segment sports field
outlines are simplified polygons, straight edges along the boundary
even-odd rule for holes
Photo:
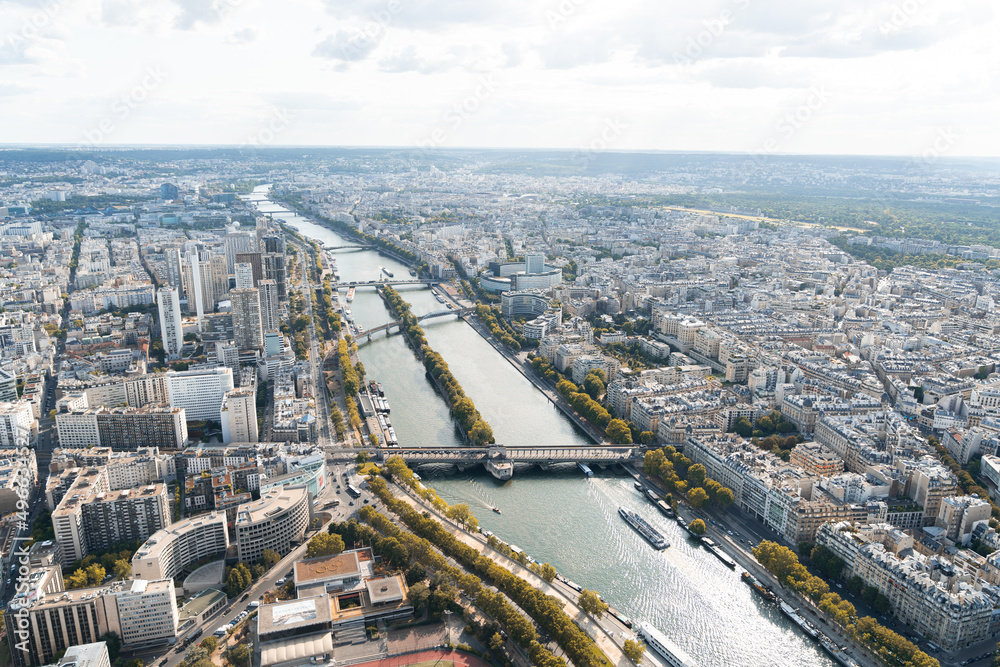
[[[440,650],[431,650],[406,655],[394,656],[380,660],[361,663],[353,667],[488,667],[487,663],[474,656],[452,651]]]

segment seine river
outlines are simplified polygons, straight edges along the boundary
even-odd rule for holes
[[[704,666],[832,666],[836,664],[772,606],[763,604],[738,577],[705,550],[691,544],[677,524],[664,518],[633,489],[631,478],[599,469],[588,480],[574,466],[546,472],[537,469],[517,470],[513,480],[501,484],[480,468],[459,472],[446,466],[420,471],[425,480],[449,502],[468,502],[482,525],[584,587],[598,591],[612,605],[631,618],[651,622]],[[494,430],[497,442],[517,444],[591,444],[550,402],[468,325],[451,316],[422,322],[429,344],[443,355],[455,376]],[[402,446],[461,446],[447,409],[425,377],[424,370],[400,336],[382,337],[360,347],[360,356],[368,376],[381,382],[392,409],[390,418]],[[377,280],[384,265],[398,277],[408,276],[408,267],[372,251],[340,251],[335,254],[342,281]],[[260,207],[320,243],[335,246],[350,243],[337,234],[265,200],[268,186],[261,186],[251,197]],[[366,329],[391,321],[382,301],[371,288],[359,288],[350,307],[358,324]],[[618,517],[617,509],[621,504],[639,512],[665,535],[672,547],[657,553]],[[443,308],[425,287],[408,287],[399,289],[418,315]],[[488,509],[497,505],[503,513],[499,516]]]

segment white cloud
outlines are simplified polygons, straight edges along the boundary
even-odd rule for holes
[[[706,0],[702,3],[573,0],[292,0],[280,6],[258,0],[0,0],[0,129],[0,141],[77,141],[81,119],[98,118],[147,65],[164,65],[171,78],[115,135],[123,140],[161,142],[239,141],[269,122],[274,109],[286,109],[295,116],[275,142],[411,145],[440,125],[443,114],[468,96],[482,75],[498,74],[506,81],[458,131],[448,133],[447,144],[580,147],[609,118],[627,117],[630,127],[615,143],[617,149],[753,150],[813,86],[827,86],[834,98],[787,144],[790,151],[912,153],[937,126],[964,127],[963,151],[1000,154],[1000,130],[992,121],[1000,111],[998,12],[991,0],[809,0]],[[31,21],[56,3],[46,20]],[[32,105],[18,104],[30,93]]]
[[[236,31],[230,34],[226,39],[227,43],[237,45],[243,45],[250,44],[258,40],[259,32],[256,28],[248,27]]]

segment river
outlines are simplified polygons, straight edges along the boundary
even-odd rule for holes
[[[701,666],[832,666],[836,664],[772,606],[762,603],[739,578],[704,549],[693,545],[676,523],[665,519],[633,488],[631,477],[597,469],[588,480],[574,466],[546,472],[535,468],[515,471],[514,479],[502,484],[480,468],[460,473],[446,466],[420,471],[425,480],[449,502],[468,502],[482,525],[584,587],[598,591],[613,606],[634,619],[649,621],[694,657]],[[422,322],[430,346],[442,354],[453,373],[493,429],[498,444],[591,444],[548,400],[468,325],[452,317]],[[402,446],[458,446],[462,444],[444,403],[434,391],[403,337],[379,337],[359,349],[368,376],[381,382],[392,408],[391,419]],[[374,280],[384,265],[398,277],[408,275],[407,266],[368,250],[337,252],[336,257],[342,281]],[[265,200],[267,186],[261,186],[251,197],[259,206],[314,240],[333,246],[348,244],[349,240]],[[380,298],[369,288],[359,288],[351,308],[359,325],[368,329],[391,320]],[[617,516],[618,506],[631,507],[654,525],[672,544],[666,551],[655,551]],[[417,315],[442,309],[427,287],[399,288]],[[503,510],[500,516],[488,510],[493,505]]]

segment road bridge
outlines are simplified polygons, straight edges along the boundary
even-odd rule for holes
[[[376,287],[386,285],[394,286],[399,285],[438,285],[443,281],[436,279],[427,279],[411,278],[409,279],[381,280],[366,281],[344,282],[338,283],[335,287],[339,290],[345,290],[351,287]]]
[[[438,447],[414,448],[383,447],[378,449],[378,458],[383,461],[393,456],[400,456],[410,465],[441,463],[455,465],[461,469],[481,463],[492,475],[502,480],[511,479],[515,464],[534,464],[544,468],[557,463],[614,464],[641,460],[642,454],[639,446],[514,446],[492,445],[485,447],[442,448]]]
[[[360,244],[349,244],[351,245],[327,246],[323,246],[323,249],[328,251],[349,250],[365,250],[374,248],[370,245]]]
[[[372,334],[382,331],[387,331],[391,334],[391,329],[396,328],[398,332],[401,328],[403,321],[400,320],[388,323],[362,331],[355,332],[355,340],[359,340],[365,338],[370,342]],[[418,322],[429,319],[443,317],[449,315],[455,315],[459,317],[463,317],[471,313],[475,309],[471,307],[468,307],[455,310],[444,310],[428,313],[417,318]]]

